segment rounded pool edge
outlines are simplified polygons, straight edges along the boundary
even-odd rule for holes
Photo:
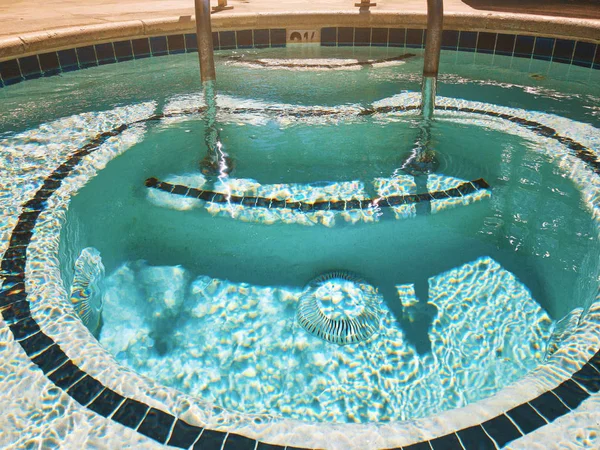
[[[84,25],[24,33],[0,38],[0,62],[39,54],[104,43],[179,33],[195,33],[195,22],[190,15],[158,18],[109,22],[105,24]],[[291,12],[225,13],[212,16],[214,31],[224,31],[251,30],[275,28],[318,29],[329,27],[383,28],[426,28],[427,18],[423,11],[372,11],[368,14],[361,14],[357,11],[308,11],[296,13]],[[447,12],[444,17],[444,28],[448,30],[471,31],[539,36],[582,41],[596,44],[600,43],[600,20],[566,18],[525,14],[477,12],[462,13],[458,12]]]

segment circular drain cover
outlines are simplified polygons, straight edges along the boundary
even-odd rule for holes
[[[349,272],[333,271],[321,275],[309,282],[299,301],[297,316],[300,325],[308,332],[326,341],[340,345],[351,344],[365,341],[379,328],[381,312],[379,306],[381,299],[376,289],[354,274]]]

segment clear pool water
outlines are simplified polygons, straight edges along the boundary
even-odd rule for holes
[[[207,179],[199,169],[205,154],[205,115],[186,111],[201,106],[196,55],[169,56],[98,68],[2,89],[0,108],[4,148],[35,149],[45,132],[78,140],[86,112],[99,111],[89,122],[107,120],[105,111],[151,101],[148,110],[175,116],[141,123],[116,139],[127,151],[112,160],[72,197],[62,224],[59,260],[66,292],[70,291],[75,260],[85,247],[98,249],[107,275],[99,285],[104,304],[97,339],[121,363],[161,382],[233,410],[317,421],[366,422],[416,418],[467,404],[491,395],[537,366],[555,349],[569,313],[577,315],[594,299],[598,280],[598,225],[593,216],[594,199],[584,194],[586,182],[598,186],[597,175],[570,165],[561,146],[493,118],[465,113],[440,112],[428,132],[440,165],[425,179],[400,169],[423,137],[423,125],[415,113],[392,113],[384,108],[414,103],[422,66],[420,54],[401,62],[360,67],[295,69],[243,63],[247,60],[288,58],[355,59],[384,59],[403,53],[403,49],[339,49],[300,47],[285,49],[220,54],[218,69],[219,134],[233,169],[227,178]],[[569,128],[597,152],[600,90],[598,73],[576,67],[477,54],[443,53],[439,94],[447,99],[487,102],[487,107]],[[307,282],[330,270],[356,273],[381,293],[379,329],[362,342],[340,346],[308,333],[297,321],[297,308]],[[143,183],[148,178],[230,194],[305,201],[362,199],[446,190],[483,177],[491,188],[457,199],[433,200],[430,207],[365,208],[336,212],[309,213],[203,202],[147,188]],[[339,283],[323,296],[332,311],[344,304]],[[20,170],[18,182],[27,184],[27,171]],[[381,113],[361,114],[381,107]]]

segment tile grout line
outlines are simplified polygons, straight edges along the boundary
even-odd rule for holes
[[[154,408],[152,406],[146,405],[148,408],[142,419],[140,421],[136,428],[134,429],[136,432],[140,432],[138,430],[140,426],[141,426],[151,410]],[[171,431],[172,428],[175,422],[174,420],[169,431]]]

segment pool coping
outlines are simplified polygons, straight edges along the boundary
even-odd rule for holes
[[[195,19],[188,15],[137,20],[109,22],[105,24],[88,25],[25,33],[0,38],[0,62],[45,52],[56,51],[93,44],[99,44],[118,40],[157,36],[176,33],[195,33]],[[213,31],[276,28],[319,29],[323,27],[351,27],[426,28],[426,14],[420,11],[374,11],[366,13],[355,11],[340,10],[328,12],[277,12],[220,14],[213,17]],[[444,28],[449,30],[498,32],[569,39],[600,44],[600,20],[590,19],[578,19],[508,13],[468,12],[450,12],[444,15]]]

